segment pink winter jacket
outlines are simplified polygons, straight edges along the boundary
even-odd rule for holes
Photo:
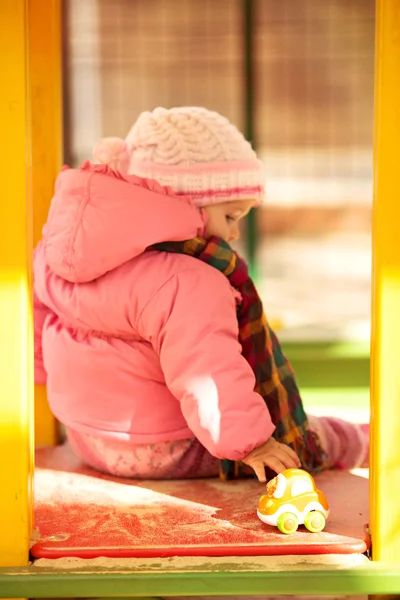
[[[270,437],[274,429],[269,413],[261,396],[254,392],[254,374],[241,353],[236,315],[235,296],[226,277],[214,268],[189,256],[145,250],[156,242],[190,239],[204,230],[202,215],[188,200],[177,197],[157,184],[131,176],[122,177],[105,166],[84,163],[81,169],[64,168],[58,178],[43,238],[34,254],[35,306],[35,374],[37,383],[46,383],[51,410],[62,423],[78,431],[125,440],[127,444],[152,443],[196,437],[215,457],[239,460]]]

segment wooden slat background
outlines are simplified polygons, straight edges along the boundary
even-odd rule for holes
[[[339,210],[342,216],[351,211],[350,227],[367,227],[372,193],[372,148],[374,37],[374,0],[255,0],[255,132],[258,150],[267,165],[268,185],[269,219],[265,226],[271,234],[271,224],[286,221],[277,230],[290,231],[292,220],[281,207],[286,205],[312,205],[307,231],[316,231],[326,220],[326,211]],[[93,145],[103,135],[124,136],[141,111],[150,110],[157,106],[200,105],[222,112],[240,128],[244,126],[243,47],[242,1],[236,0],[65,0],[67,18],[66,37],[67,126],[68,130],[66,156],[69,163],[76,164],[90,156]]]

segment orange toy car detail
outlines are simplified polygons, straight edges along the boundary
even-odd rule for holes
[[[260,498],[257,513],[260,520],[269,525],[277,526],[282,533],[290,534],[295,532],[300,524],[304,524],[310,532],[319,532],[323,530],[329,514],[329,506],[325,495],[316,486],[313,478],[306,471],[299,469],[287,469],[281,473],[267,484],[267,493]]]

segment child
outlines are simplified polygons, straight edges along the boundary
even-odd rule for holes
[[[68,439],[75,452],[91,467],[113,475],[137,478],[182,478],[218,475],[221,461],[224,477],[233,477],[251,466],[260,481],[266,481],[265,467],[274,472],[301,465],[312,471],[334,466],[355,467],[365,462],[368,450],[368,434],[360,427],[334,418],[312,418],[311,427],[304,412],[292,371],[262,313],[261,303],[244,264],[228,245],[239,237],[239,223],[264,196],[264,171],[252,148],[235,127],[220,115],[202,108],[159,109],[141,114],[125,140],[106,138],[95,146],[96,165],[86,162],[80,169],[64,168],[58,178],[48,220],[34,258],[35,296],[35,361],[36,383],[47,383],[49,403],[56,417],[66,426]]]

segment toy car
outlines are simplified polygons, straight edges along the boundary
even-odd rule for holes
[[[267,483],[267,493],[260,498],[257,513],[260,520],[268,525],[277,526],[282,533],[291,534],[297,530],[299,525],[303,524],[311,532],[319,532],[323,530],[329,514],[329,506],[325,496],[316,486],[313,478],[306,471],[299,469],[287,469]]]

